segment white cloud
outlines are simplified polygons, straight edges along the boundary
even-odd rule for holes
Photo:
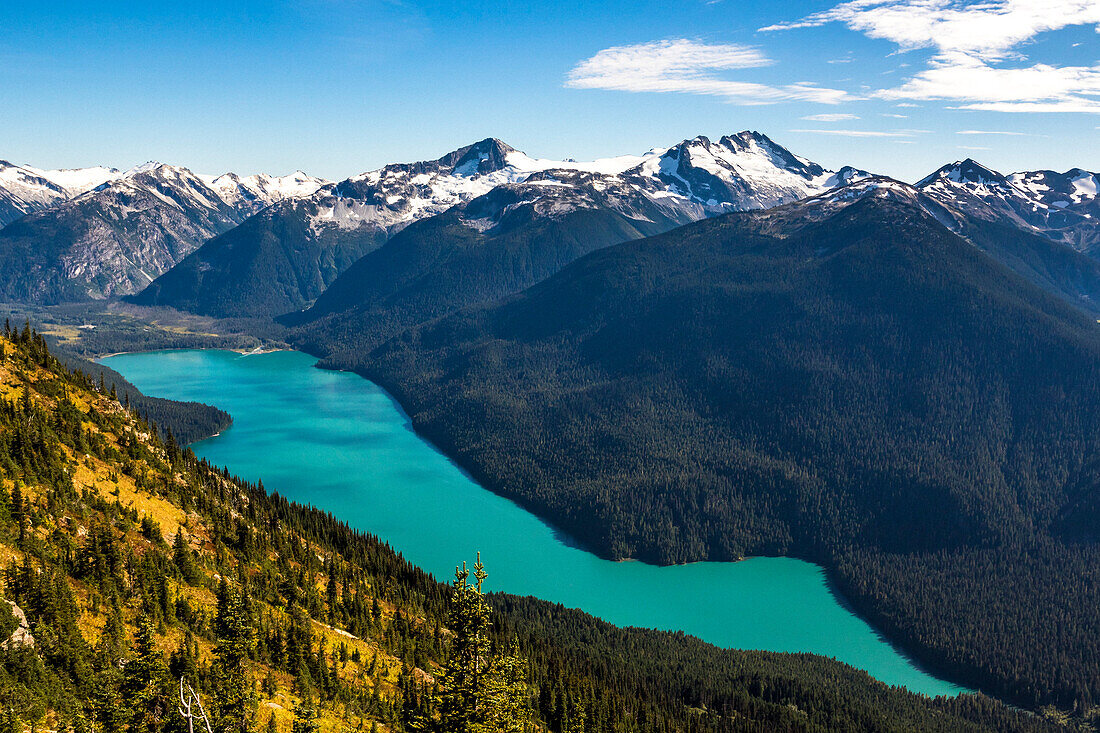
[[[802,120],[824,122],[834,122],[860,119],[858,115],[847,113],[822,113],[801,117]]]
[[[892,113],[881,113],[881,116],[889,118],[898,119],[908,119],[907,115]]]
[[[959,145],[961,146],[957,146],[956,145],[957,149],[973,151],[986,151],[991,149],[989,147],[975,146],[963,146]]]
[[[984,0],[977,2],[962,2],[958,0],[849,0],[827,10],[813,14],[800,21],[778,24],[759,29],[769,31],[819,26],[837,21],[870,37],[894,41],[903,50],[933,48],[942,53],[960,52],[988,59],[1003,59],[1016,47],[1040,33],[1077,25],[1100,25],[1100,4],[1093,0]]]
[[[1005,101],[1001,102],[990,102],[967,104],[951,109],[965,109],[1004,112],[1027,113],[1067,113],[1100,114],[1100,108],[1095,102],[1083,101],[1037,102],[1018,102]]]
[[[765,104],[788,101],[801,101],[834,104],[853,99],[852,95],[844,91],[819,87],[807,81],[778,86],[724,79],[715,72],[769,66],[772,62],[758,48],[736,44],[707,44],[686,39],[673,39],[604,49],[576,65],[567,75],[566,86],[575,88],[602,89],[636,92],[677,92],[720,97],[744,104]]]
[[[1008,68],[992,66],[975,57],[956,52],[932,58],[928,69],[920,72],[899,87],[878,92],[878,96],[889,99],[958,101],[961,108],[1009,111],[1057,112],[1088,112],[1100,114],[1100,67],[1056,67],[1045,64]]]
[[[1005,66],[1023,60],[1017,49],[1040,34],[1073,26],[1094,25],[1100,32],[1100,3],[1095,0],[980,0],[974,3],[957,0],[847,0],[827,10],[811,15],[800,21],[769,26],[764,31],[818,26],[837,21],[869,37],[893,41],[903,51],[926,48],[936,51],[925,68],[897,88],[881,90],[875,96],[895,100],[946,101],[958,103],[958,108],[1010,112],[1071,112],[1100,114],[1100,65],[1059,67],[1046,64]]]
[[[1009,131],[972,130],[961,130],[956,132],[957,135],[989,135],[1012,136],[1026,136],[1026,133]]]
[[[832,135],[849,137],[884,138],[905,138],[924,131],[881,131],[859,130],[835,129],[793,129],[789,132],[796,133],[806,133]]]

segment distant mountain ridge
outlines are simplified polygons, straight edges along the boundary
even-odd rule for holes
[[[533,220],[563,216],[565,210],[610,208],[630,219],[630,210],[647,212],[646,232],[735,211],[766,209],[817,196],[872,178],[870,173],[847,165],[834,172],[789,151],[760,132],[747,130],[713,140],[700,136],[648,152],[584,162],[533,158],[493,137],[465,146],[435,160],[387,165],[333,184],[298,172],[285,176],[194,175],[187,169],[152,163],[125,171],[103,168],[51,171],[0,163],[0,224],[12,219],[13,230],[0,229],[0,259],[15,269],[0,281],[0,299],[48,302],[135,295],[138,302],[162,304],[211,315],[276,315],[308,308],[356,259],[382,246],[409,225],[481,198],[502,186],[501,201],[520,185],[543,186],[540,203],[532,188],[518,196]],[[913,186],[929,199],[974,221],[1002,227],[998,236],[1027,262],[1016,269],[1037,270],[1039,280],[1066,281],[1057,287],[1093,310],[1092,266],[1056,249],[1036,256],[1033,235],[1097,258],[1100,247],[1100,175],[1083,170],[1025,172],[1003,175],[969,159],[944,166]],[[484,202],[459,216],[467,226],[487,230],[501,223],[472,215]],[[210,248],[176,273],[168,271],[206,243]],[[571,188],[575,194],[548,193],[550,187]],[[1011,243],[1011,230],[1031,235]],[[187,171],[187,175],[157,175],[154,171]]]
[[[1029,171],[1003,175],[969,158],[943,166],[917,183],[916,187],[937,200],[950,204],[974,217],[1010,224],[1022,230],[1039,234],[1093,256],[1100,256],[1100,174],[1075,168],[1063,173],[1047,170]]]
[[[27,214],[45,209],[85,192],[119,175],[119,170],[112,168],[99,167],[65,170],[43,170],[25,165],[17,165],[0,159],[0,228]]]
[[[0,230],[0,297],[12,301],[48,303],[104,298],[137,292],[212,236],[232,228],[255,212],[286,197],[311,192],[326,182],[297,173],[286,176],[199,176],[182,167],[152,162],[121,172],[109,171],[83,176],[88,186],[105,175],[107,179],[81,192],[80,187],[65,189],[47,178],[27,179],[23,168],[18,171],[22,191],[38,191],[35,208],[26,203],[32,197],[20,195],[27,213]]]
[[[498,236],[522,226],[551,237],[580,238],[585,228],[570,232],[562,218],[569,216],[602,233],[585,243],[552,250],[524,245],[526,254],[541,260],[525,262],[507,287],[486,286],[485,293],[514,292],[587,251],[718,214],[779,205],[870,175],[850,167],[834,173],[791,153],[759,132],[746,131],[714,141],[699,136],[665,149],[656,148],[640,156],[623,156],[587,162],[535,159],[492,137],[428,161],[389,165],[322,188],[311,196],[286,200],[258,214],[255,220],[212,240],[133,299],[137,303],[168,306],[210,315],[273,316],[308,307],[342,272],[338,264],[351,252],[368,255],[411,225],[455,208],[461,211],[453,221],[478,234],[449,230],[461,239]],[[453,305],[466,304],[464,295],[445,299]],[[597,225],[592,217],[607,219]]]

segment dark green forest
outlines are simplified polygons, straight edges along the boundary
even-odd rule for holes
[[[320,339],[329,366],[355,369],[394,393],[421,432],[488,486],[541,513],[603,555],[668,563],[769,554],[794,555],[822,563],[858,609],[929,666],[1031,709],[1049,703],[1082,710],[1096,703],[1100,682],[1100,567],[1095,543],[1100,482],[1100,331],[1092,319],[1007,268],[912,205],[886,198],[867,198],[786,237],[762,235],[758,214],[730,215],[595,252],[516,297],[410,329],[371,352],[350,353]]]
[[[172,440],[164,441],[83,373],[73,373],[50,354],[43,338],[26,329],[0,341],[0,547],[9,559],[2,573],[3,595],[26,613],[36,643],[0,649],[0,723],[6,733],[44,725],[53,730],[183,732],[187,722],[177,713],[180,678],[202,698],[217,731],[420,730],[463,719],[463,731],[485,723],[487,711],[511,710],[508,721],[530,721],[517,728],[506,722],[483,730],[618,731],[1052,731],[1050,722],[980,695],[933,700],[888,687],[845,665],[810,655],[723,651],[677,634],[618,629],[586,615],[532,599],[492,596],[488,610],[460,574],[451,586],[441,584],[399,557],[383,541],[352,530],[328,514],[292,503],[199,460]],[[258,702],[294,699],[293,713]],[[470,699],[486,703],[471,714]]]
[[[239,226],[205,243],[138,293],[125,299],[136,304],[150,306],[167,306],[188,312],[225,318],[268,318],[307,307],[345,270],[360,257],[378,247],[386,238],[385,230],[370,228],[366,231],[326,228],[317,233],[311,229],[311,217],[317,214],[318,204],[308,201],[291,201],[271,208],[247,219]]]
[[[588,203],[567,213],[551,217],[534,213],[534,204],[549,195],[547,187],[534,184],[499,187],[465,205],[410,225],[379,249],[361,258],[334,282],[308,311],[283,317],[287,325],[303,324],[291,335],[301,347],[312,351],[334,349],[351,354],[363,354],[408,328],[454,312],[466,306],[492,302],[540,282],[583,255],[606,246],[666,231],[682,222],[648,201],[646,209],[629,217],[607,202],[595,209]],[[577,206],[572,190],[553,188],[562,208]],[[472,220],[493,223],[484,232],[464,222]]]

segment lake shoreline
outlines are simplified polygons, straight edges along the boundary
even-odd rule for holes
[[[480,481],[432,441],[420,433],[396,396],[382,385],[356,372],[351,372],[366,388],[376,390],[389,406],[399,417],[402,427],[440,459],[462,475],[463,479],[483,493],[505,502],[542,527],[553,536],[555,542],[592,558],[624,569],[625,574],[644,575],[665,570],[677,575],[697,576],[718,571],[723,566],[767,567],[750,561],[755,560],[766,563],[775,559],[766,556],[728,560],[707,560],[669,565],[655,564],[644,558],[618,558],[612,561],[557,527],[540,514],[516,499],[493,490],[487,483]],[[821,574],[825,592],[836,605],[868,628],[877,639],[916,672],[935,679],[934,666],[903,648],[870,623],[868,617],[858,611],[855,604],[841,592],[831,569],[815,561],[809,561]],[[720,647],[749,649],[754,648],[769,649],[765,640],[764,645],[730,645],[698,632],[685,623],[678,623],[674,618],[646,625],[650,628],[683,632]],[[223,349],[184,349],[133,353],[127,356],[139,356],[159,353],[212,352],[242,353]],[[813,649],[780,649],[772,647],[771,651],[802,651],[831,656],[854,666],[867,669],[856,661]],[[627,625],[618,618],[610,617],[581,603],[576,603],[571,606],[594,614],[616,625]],[[414,563],[433,575],[439,575],[439,569],[432,569],[403,551],[399,544],[393,545]],[[560,598],[542,594],[511,590],[506,588],[507,592],[546,598],[553,602],[565,602]],[[352,523],[354,519],[325,505],[325,510],[342,520]],[[374,528],[356,527],[390,542],[392,538]],[[942,680],[953,688],[952,695],[969,691],[964,686]],[[302,355],[314,360],[310,368],[316,367],[317,355],[299,351]],[[253,476],[249,478],[263,478],[269,487],[278,485],[267,476]],[[341,371],[322,367],[316,371],[335,373]],[[795,562],[807,562],[792,556],[787,557]],[[279,486],[276,490],[284,495],[288,494]],[[227,432],[218,440],[224,440]],[[211,398],[204,395],[207,402]]]

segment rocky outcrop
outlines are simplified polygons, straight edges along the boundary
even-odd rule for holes
[[[10,605],[12,614],[19,625],[6,640],[0,643],[0,649],[4,650],[8,650],[20,648],[35,648],[35,640],[30,631],[29,624],[25,614],[20,607],[13,602],[4,599],[0,599],[0,603],[6,603]]]

